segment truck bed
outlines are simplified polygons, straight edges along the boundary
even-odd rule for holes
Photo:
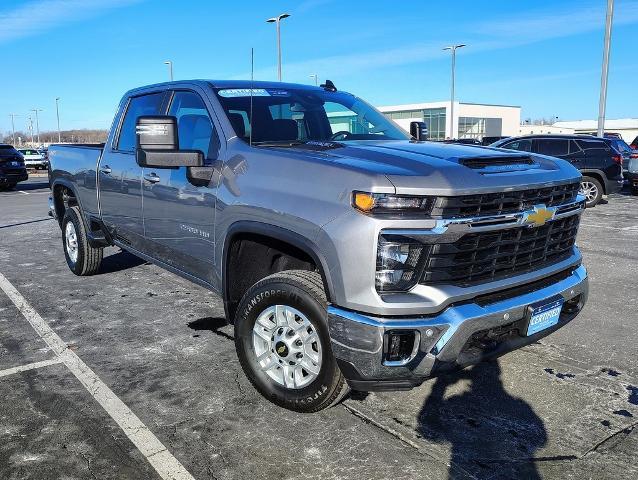
[[[98,214],[96,183],[96,169],[105,143],[98,144],[77,144],[69,145],[61,144],[51,145],[48,150],[49,154],[50,170],[49,176],[50,184],[55,180],[59,180],[61,184],[74,188],[84,214]]]

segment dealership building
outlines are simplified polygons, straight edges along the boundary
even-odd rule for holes
[[[443,140],[447,138],[475,138],[480,140],[485,136],[513,136],[518,134],[520,125],[521,107],[517,106],[454,102],[454,120],[450,121],[451,101],[434,102],[377,107],[378,109],[404,129],[409,131],[410,121],[422,121],[427,124],[429,132],[429,138],[433,140]]]

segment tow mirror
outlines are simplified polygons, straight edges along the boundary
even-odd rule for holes
[[[412,121],[410,124],[410,134],[415,140],[420,141],[427,140],[428,136],[428,128],[426,122]]]
[[[175,116],[139,116],[136,122],[136,135],[137,139],[136,158],[138,165],[145,167],[166,168],[189,167],[200,167],[204,165],[204,154],[198,150],[180,150],[179,146],[177,121]]]

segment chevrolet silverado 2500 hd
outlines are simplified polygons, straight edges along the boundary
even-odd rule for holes
[[[538,340],[573,320],[585,304],[589,283],[575,241],[585,198],[578,194],[580,174],[569,162],[549,157],[494,148],[423,142],[416,127],[414,139],[358,97],[337,90],[330,81],[321,87],[280,83],[202,80],[173,82],[143,87],[124,94],[105,145],[61,146],[50,147],[51,214],[59,220],[67,264],[76,275],[89,275],[98,271],[104,246],[117,246],[222,295],[228,321],[234,325],[237,354],[246,376],[265,397],[283,407],[306,412],[319,410],[337,401],[349,387],[359,391],[411,388],[436,375],[494,357]]]

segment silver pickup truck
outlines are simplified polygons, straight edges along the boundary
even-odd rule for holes
[[[104,246],[117,246],[222,295],[228,321],[234,325],[237,355],[249,380],[266,398],[283,407],[304,412],[317,411],[338,401],[351,388],[359,391],[409,389],[436,375],[500,355],[540,339],[573,320],[585,305],[588,291],[587,274],[575,242],[585,198],[578,194],[580,174],[571,164],[554,158],[491,148],[422,141],[423,127],[415,123],[412,137],[357,96],[337,90],[330,81],[320,87],[266,82],[197,80],[166,83],[136,89],[124,94],[105,145],[50,146],[51,213],[60,223],[67,264],[77,276],[98,272]]]

